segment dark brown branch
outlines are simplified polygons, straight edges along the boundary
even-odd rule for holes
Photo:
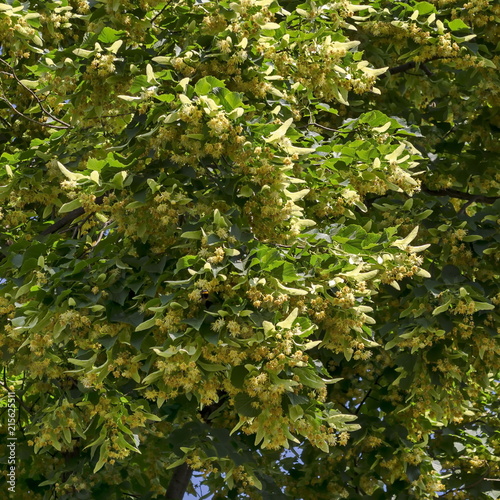
[[[318,127],[322,129],[339,133],[346,132],[338,129],[336,129],[330,128],[322,125],[315,122],[310,122],[309,125]]]
[[[4,101],[15,113],[24,119],[25,119],[38,125],[55,129],[65,129],[69,127],[53,125],[49,123],[46,123],[35,120],[29,117],[22,113],[18,110],[16,108],[11,102],[4,97],[0,95],[0,100]]]
[[[467,484],[457,488],[453,488],[446,491],[442,494],[446,494],[457,491],[465,491],[475,487],[475,486],[479,485],[483,481],[493,481],[496,479],[491,479],[486,477],[489,473],[491,469],[492,468],[488,465],[485,473],[480,476],[477,480],[469,484]]]
[[[0,121],[4,124],[5,127],[9,128],[12,126],[2,117],[0,117]]]
[[[416,61],[412,61],[407,63],[394,67],[388,69],[388,73],[392,75],[405,72],[416,67],[418,63],[414,62]],[[380,78],[384,78],[388,75],[384,74],[383,74],[378,77]]]
[[[433,72],[431,71],[425,63],[422,63],[420,66],[420,67],[425,74],[430,77],[434,76]]]
[[[182,500],[184,496],[186,490],[189,484],[193,472],[188,464],[184,463],[174,469],[173,475],[169,483],[167,491],[165,496],[166,500]]]
[[[31,410],[29,408],[20,397],[15,394],[14,393],[14,398],[25,411],[29,414],[31,414]],[[4,377],[4,382],[0,382],[0,386],[2,386],[7,392],[11,392],[9,388],[6,379],[6,375],[5,370],[4,368],[3,379]]]
[[[472,204],[473,204],[473,200],[468,200],[462,206],[459,211],[458,214],[466,214],[466,211],[468,207]]]
[[[7,66],[13,72],[7,74],[13,77],[19,85],[27,91],[34,99],[37,103],[43,113],[48,116],[61,125],[62,126],[53,125],[45,123],[38,122],[35,120],[33,120],[17,110],[15,106],[9,101],[4,97],[1,98],[18,114],[24,118],[39,124],[43,126],[46,126],[51,128],[64,129],[72,128],[71,125],[58,118],[44,107],[39,97],[20,80],[19,79],[13,67],[8,63],[4,59],[0,58],[0,62]]]
[[[446,189],[434,190],[430,189],[425,186],[422,186],[421,190],[426,193],[435,196],[448,196],[452,198],[463,199],[471,202],[475,202],[488,204],[492,204],[496,202],[500,197],[500,196],[487,196],[476,194],[472,194],[459,191],[452,189]]]
[[[355,415],[358,415],[362,407],[366,401],[370,396],[372,392],[373,388],[374,385],[378,383],[378,382],[382,376],[382,374],[379,374],[373,383],[373,386],[368,390],[360,403],[358,407],[355,411]]]
[[[73,231],[73,239],[77,237],[79,230],[81,230],[84,224],[92,217],[93,213],[92,212],[88,214],[87,215],[83,220],[82,219],[78,225],[76,225]]]
[[[383,78],[387,77],[387,74],[393,75],[395,74],[407,72],[407,71],[418,67],[428,76],[433,76],[433,74],[430,70],[426,65],[428,63],[436,60],[443,59],[453,59],[450,57],[436,56],[421,62],[411,61],[398,66],[393,67],[388,69],[386,73],[379,76],[379,78]]]
[[[172,0],[169,0],[157,14],[151,19],[151,23],[154,24],[155,20],[165,11],[170,4],[171,4]]]
[[[52,234],[56,232],[66,226],[70,224],[77,218],[84,214],[85,212],[84,208],[80,207],[75,209],[68,213],[56,222],[51,225],[44,230],[39,234],[43,235],[47,235]],[[103,195],[96,198],[95,201],[96,204],[102,204],[104,199],[104,195]]]
[[[167,489],[165,499],[168,500],[182,500],[191,479],[193,471],[186,462],[175,468]],[[218,395],[219,399],[210,405],[206,406],[200,410],[200,414],[201,418],[206,424],[211,425],[211,421],[215,416],[218,411],[222,408],[225,403],[227,394],[221,391]]]

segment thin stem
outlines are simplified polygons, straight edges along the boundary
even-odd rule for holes
[[[371,394],[373,389],[373,386],[367,391],[367,392],[360,403],[358,407],[355,411],[354,413],[357,415],[358,415],[363,405]],[[375,380],[373,383],[374,386],[376,384],[377,384],[380,379],[382,375],[380,374]]]
[[[54,223],[48,227],[39,234],[44,235],[52,234],[56,232],[60,229],[71,223],[78,217],[85,213],[84,207],[80,207],[68,213],[58,221]],[[96,198],[95,201],[96,204],[102,204],[104,199],[104,195],[103,195]]]
[[[433,190],[423,185],[421,189],[425,193],[436,196],[448,196],[452,198],[463,199],[471,202],[476,202],[488,204],[492,204],[496,202],[500,197],[500,196],[487,196],[476,194],[472,194],[459,191],[452,189],[447,189]]]
[[[344,131],[336,129],[335,129],[324,126],[315,122],[310,122],[309,125],[318,127],[319,128],[330,131],[334,132],[341,133]],[[346,131],[345,133],[347,133]]]
[[[411,69],[415,69],[418,65],[427,76],[433,76],[433,74],[430,70],[426,65],[427,63],[435,60],[444,59],[453,59],[453,57],[436,56],[421,62],[411,61],[395,67],[389,68],[386,74],[383,74],[378,77],[382,79],[387,77],[387,73],[392,75],[405,72]]]
[[[23,402],[21,398],[19,398],[16,393],[14,396],[16,400],[20,405],[23,408],[30,414],[30,410],[27,405]],[[0,382],[0,386],[1,386],[9,393],[11,392],[8,386],[6,379],[5,369],[4,368],[3,379],[4,377],[4,382]]]
[[[65,129],[72,128],[71,125],[62,120],[58,118],[44,107],[39,97],[18,78],[16,73],[13,67],[8,63],[4,59],[0,58],[0,62],[9,67],[12,73],[7,73],[15,79],[17,83],[27,91],[35,100],[44,114],[45,114],[51,118],[63,126],[57,126],[49,124],[46,124],[35,121],[35,123],[39,123],[44,126],[47,126],[52,128]],[[27,119],[34,121],[22,113],[18,111],[13,104],[8,101],[5,97],[1,97],[5,102],[20,115]]]
[[[159,12],[151,19],[151,23],[154,24],[154,22],[166,9],[170,4],[172,0],[169,0]]]
[[[41,122],[33,119],[29,117],[17,110],[15,106],[8,100],[4,97],[0,95],[0,100],[4,101],[15,113],[24,119],[37,124],[38,125],[50,128],[57,129],[67,129],[68,127],[59,126]]]

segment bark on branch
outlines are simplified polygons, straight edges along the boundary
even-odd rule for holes
[[[421,190],[426,193],[435,196],[448,196],[454,198],[466,200],[471,202],[475,202],[488,204],[492,204],[496,202],[500,197],[500,196],[487,196],[476,194],[472,194],[459,191],[452,189],[444,189],[436,190],[430,189],[425,186],[422,186]]]
[[[60,219],[44,230],[39,234],[43,235],[47,235],[52,234],[56,232],[66,226],[72,223],[75,219],[79,217],[85,213],[84,207],[80,207],[75,209],[68,213]],[[95,198],[95,203],[99,205],[103,203],[104,195]]]
[[[167,489],[165,498],[168,500],[182,500],[191,479],[192,473],[193,472],[189,465],[184,463],[174,469],[174,472]]]
[[[408,62],[388,69],[387,73],[380,75],[379,78],[385,78],[388,74],[392,75],[406,72],[412,69],[419,67],[428,77],[433,76],[432,71],[428,68],[427,63],[437,60],[444,59],[452,59],[449,57],[436,56],[420,62],[412,61]]]
[[[395,67],[389,68],[388,71],[391,75],[401,73],[413,69],[418,65],[415,61],[412,61]],[[379,76],[381,77],[379,78],[384,78],[388,75],[384,74],[383,74]]]
[[[65,129],[72,128],[71,125],[58,118],[43,106],[42,102],[35,92],[26,86],[18,77],[13,67],[8,62],[1,58],[0,57],[0,62],[10,69],[11,73],[3,72],[0,72],[14,78],[18,85],[19,85],[29,93],[37,103],[43,114],[44,114],[61,125],[54,125],[47,123],[40,122],[31,118],[18,110],[16,106],[9,101],[5,96],[0,96],[0,99],[7,103],[12,110],[17,114],[27,120],[38,124],[39,125],[55,129]]]
[[[182,500],[189,484],[190,483],[193,471],[187,463],[183,463],[174,469],[173,475],[169,483],[164,500]],[[226,394],[221,392],[219,395],[219,400],[210,405],[205,407],[199,412],[202,419],[206,424],[211,425],[211,420],[215,414],[223,405],[226,399]]]
[[[15,394],[14,397],[21,407],[29,414],[31,414],[31,410],[17,394]],[[11,392],[8,386],[8,384],[6,378],[6,370],[4,369],[3,377],[4,381],[4,383],[0,382],[0,386],[8,393],[10,393]]]

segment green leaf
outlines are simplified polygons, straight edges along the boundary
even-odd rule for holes
[[[494,69],[497,69],[497,67],[495,63],[490,59],[486,58],[480,57],[477,59],[479,59],[483,67]]]
[[[448,310],[452,303],[451,299],[446,302],[446,303],[441,305],[437,307],[433,310],[432,315],[435,316],[444,312]]]
[[[136,332],[146,330],[155,326],[156,321],[156,317],[153,317],[139,324],[135,329]]]
[[[210,372],[222,371],[226,371],[227,370],[227,366],[221,364],[209,363],[202,362],[198,360],[197,363],[203,370]]]
[[[234,399],[234,404],[236,412],[240,415],[248,417],[255,417],[260,415],[261,411],[259,408],[254,406],[253,403],[257,403],[259,401],[255,398],[253,398],[248,395],[244,393],[238,393]]]
[[[176,468],[185,463],[186,459],[185,457],[182,458],[177,460],[173,462],[167,466],[167,470],[173,469]]]
[[[248,375],[249,371],[245,366],[241,365],[237,366],[235,366],[231,371],[230,379],[232,384],[237,388],[241,389],[243,386],[246,376]]]
[[[291,405],[289,408],[289,414],[292,421],[296,421],[297,420],[303,416],[304,412],[301,406],[295,405]]]
[[[195,92],[198,96],[204,96],[208,94],[215,88],[224,88],[225,84],[220,80],[212,76],[204,77],[197,81],[194,88]]]
[[[286,135],[287,132],[293,122],[293,118],[289,118],[276,130],[268,137],[264,139],[266,142],[271,143],[275,142],[279,139]]]
[[[181,238],[191,239],[200,240],[202,236],[202,232],[199,230],[195,231],[188,231],[181,234]]]
[[[433,211],[433,210],[428,209],[414,217],[414,219],[416,222],[420,222],[420,221],[425,219],[432,215]]]
[[[280,322],[275,326],[277,326],[284,329],[290,329],[292,326],[298,314],[298,308],[294,308],[292,312],[290,313],[286,319]]]
[[[93,473],[95,473],[101,469],[104,465],[106,463],[107,459],[109,456],[109,443],[110,442],[106,441],[101,445],[100,450],[99,459],[95,467],[94,468]]]
[[[460,19],[455,19],[447,23],[450,30],[453,31],[463,30],[467,30],[470,28]]]
[[[182,321],[182,322],[191,326],[197,331],[199,331],[204,321],[205,315],[201,317],[193,318],[189,318]]]
[[[156,98],[157,99],[163,102],[169,103],[173,101],[175,98],[176,97],[172,94],[160,94],[162,95],[157,95]]]
[[[324,388],[326,383],[319,377],[308,369],[295,368],[295,372],[299,377],[301,383],[309,387],[317,389]]]
[[[414,7],[419,13],[421,15],[425,15],[436,11],[435,6],[429,2],[423,1],[422,2],[418,2]]]
[[[77,199],[76,199],[62,205],[59,210],[59,214],[60,212],[61,214],[70,212],[76,209],[81,207],[81,200]]]
[[[175,273],[179,272],[179,271],[192,266],[198,259],[198,257],[194,255],[187,255],[182,257],[177,261],[177,262],[175,270]]]
[[[495,306],[493,304],[485,302],[478,302],[474,301],[474,303],[475,311],[488,310],[494,310],[495,308]]]
[[[163,370],[158,370],[158,371],[151,373],[145,377],[142,381],[143,386],[144,385],[148,385],[154,382],[159,379],[163,376]]]
[[[120,39],[122,36],[126,34],[126,32],[124,31],[119,31],[112,28],[106,26],[102,29],[100,33],[99,32],[98,40],[106,44],[111,44],[116,41]]]

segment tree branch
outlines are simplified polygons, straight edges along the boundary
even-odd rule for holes
[[[422,184],[421,190],[426,193],[435,196],[448,196],[454,198],[466,200],[472,202],[476,202],[488,204],[492,204],[496,202],[500,197],[500,196],[487,196],[476,194],[472,194],[459,191],[452,189],[446,189],[434,190],[430,189],[423,185]]]
[[[388,69],[387,73],[380,75],[379,78],[386,78],[388,73],[392,75],[405,72],[411,69],[418,67],[428,76],[433,76],[433,74],[430,70],[426,65],[426,64],[435,60],[444,59],[451,59],[450,57],[436,56],[425,60],[421,62],[411,61],[398,66],[393,67]]]
[[[182,499],[189,484],[193,472],[187,463],[184,463],[174,469],[173,475],[169,483],[165,498],[168,500],[182,500]]]
[[[33,119],[20,112],[11,102],[4,97],[0,95],[0,100],[4,101],[15,113],[24,119],[25,119],[38,125],[55,129],[65,129],[69,127],[53,125],[49,123],[44,123]]]
[[[330,128],[322,125],[315,122],[310,122],[309,125],[312,126],[318,127],[322,129],[334,132],[340,133],[344,132],[344,131],[337,129]]]
[[[187,463],[183,463],[174,469],[173,475],[169,483],[166,493],[165,500],[182,500],[191,479],[193,471]],[[218,393],[219,400],[205,407],[200,410],[200,415],[202,419],[206,424],[211,425],[211,421],[214,417],[216,413],[224,404],[226,400],[227,394],[223,392]]]
[[[388,73],[392,75],[408,71],[408,70],[413,69],[418,65],[415,61],[412,61],[407,63],[394,67],[388,69]],[[388,75],[385,74],[381,74],[379,78],[384,78]]]
[[[29,408],[20,397],[15,394],[14,396],[16,400],[22,408],[24,408],[27,413],[31,415],[31,411]],[[4,382],[0,382],[0,386],[2,386],[7,392],[11,392],[8,386],[8,384],[6,378],[6,371],[4,367],[3,378]]]
[[[0,97],[5,102],[18,114],[24,118],[39,124],[45,126],[52,128],[61,129],[65,129],[72,128],[71,125],[58,118],[44,107],[39,97],[20,80],[19,79],[13,67],[8,63],[4,59],[0,58],[0,62],[7,66],[13,73],[7,73],[8,75],[13,77],[19,85],[27,91],[34,99],[37,103],[43,113],[51,118],[55,121],[62,125],[61,126],[53,125],[39,122],[28,117],[16,109],[17,108],[4,97]]]
[[[373,383],[373,385],[366,393],[359,405],[357,409],[354,411],[355,415],[358,415],[363,405],[370,396],[372,392],[373,388],[374,385],[378,383],[378,382],[382,376],[382,374],[379,374]]]
[[[462,486],[457,488],[452,488],[444,492],[443,494],[447,494],[451,492],[458,491],[465,491],[470,489],[478,485],[483,481],[487,481],[489,480],[493,481],[496,479],[492,479],[485,477],[489,474],[491,467],[488,465],[486,470],[485,473],[480,476],[479,479],[471,483]]]
[[[112,224],[112,220],[109,220],[104,223],[104,224],[101,231],[100,232],[96,241],[93,245],[94,247],[98,245],[102,239],[107,228]]]
[[[432,72],[425,63],[422,63],[420,66],[420,67],[425,74],[430,77],[434,76],[434,74]]]
[[[167,8],[170,4],[171,4],[172,0],[170,0],[166,2],[166,3],[160,11],[151,19],[151,23],[154,24],[154,22]]]
[[[46,235],[53,234],[67,225],[71,224],[75,219],[79,217],[85,213],[84,207],[80,207],[75,209],[68,213],[56,222],[51,225],[44,230],[39,234]],[[101,195],[95,199],[95,203],[99,205],[103,203],[104,197],[106,195]]]

